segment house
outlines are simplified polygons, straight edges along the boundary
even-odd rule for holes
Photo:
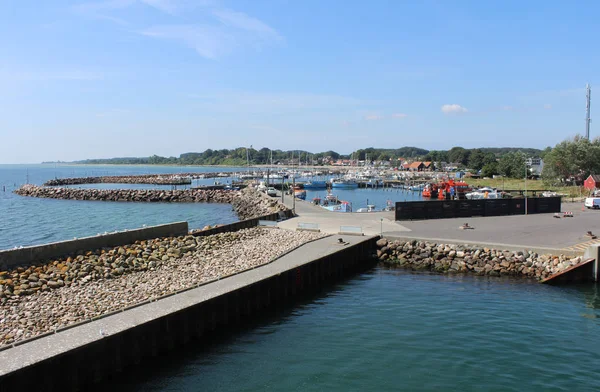
[[[434,170],[434,166],[433,162],[427,161],[429,162],[422,162],[423,164],[423,171],[432,171]]]
[[[423,171],[424,167],[424,166],[423,162],[420,162],[416,161],[418,162],[413,162],[409,165],[408,170],[413,172],[418,171],[418,172]]]
[[[600,189],[600,175],[596,175],[592,174],[584,181],[584,187],[589,190],[592,191],[596,189]]]

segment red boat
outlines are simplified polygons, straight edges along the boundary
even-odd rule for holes
[[[465,194],[471,191],[471,187],[466,183],[462,181],[457,181],[450,179],[446,181],[438,184],[438,193],[437,197],[441,200],[451,200],[453,195],[455,199],[465,199]]]
[[[438,196],[438,186],[435,184],[427,184],[424,188],[422,194],[423,197],[428,198],[437,198]]]

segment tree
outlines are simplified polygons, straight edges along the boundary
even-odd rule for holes
[[[569,182],[573,180],[580,183],[591,174],[600,173],[600,138],[590,141],[579,135],[571,139],[565,140],[558,144],[550,151],[545,153],[544,166],[542,174],[543,179],[548,182]]]
[[[448,151],[448,158],[450,162],[457,163],[461,164],[466,166],[469,160],[470,151],[465,149],[461,147],[454,147]]]
[[[500,158],[497,169],[499,173],[507,177],[514,178],[524,177],[526,173],[525,162],[525,155],[520,152],[510,152]]]
[[[482,168],[485,164],[485,160],[486,156],[481,149],[476,149],[471,151],[469,158],[469,168],[470,168],[477,171],[482,169]]]
[[[498,169],[498,163],[494,161],[495,162],[487,163],[482,167],[482,176],[485,177],[492,177],[495,175],[499,174]]]

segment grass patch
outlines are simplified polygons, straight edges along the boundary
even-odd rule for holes
[[[541,180],[527,180],[525,185],[525,179],[516,179],[508,178],[504,179],[500,178],[492,179],[475,179],[465,178],[464,181],[474,187],[482,187],[486,186],[503,190],[524,190],[526,186],[528,191],[539,190],[549,190],[566,195],[565,197],[573,199],[576,198],[589,196],[590,191],[580,186],[549,186]]]

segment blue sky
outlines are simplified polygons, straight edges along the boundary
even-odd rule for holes
[[[416,146],[429,149],[446,149],[451,147],[518,146],[542,148],[584,131],[585,85],[600,86],[599,2],[529,1],[370,1],[272,0],[268,1],[186,0],[102,0],[95,2],[4,0],[0,4],[0,164],[125,156],[174,155],[186,152],[249,145],[281,149],[330,150],[346,153],[358,148]],[[592,98],[592,119],[600,106]],[[600,129],[592,123],[592,137]]]

